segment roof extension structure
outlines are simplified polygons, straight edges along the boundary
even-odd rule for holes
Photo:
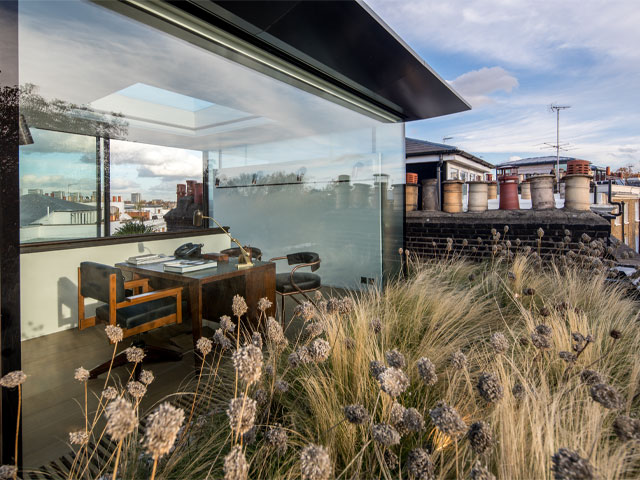
[[[405,140],[406,157],[411,157],[429,155],[452,154],[459,155],[489,168],[494,168],[494,165],[455,146],[431,142],[407,137]]]
[[[547,164],[555,164],[557,160],[557,156],[543,156],[541,157],[533,157],[510,161],[499,164],[497,167],[512,167],[527,166]],[[559,160],[561,164],[565,164],[569,161],[576,160],[581,160],[574,157],[568,157],[560,156]]]
[[[96,211],[96,206],[73,202],[47,196],[36,194],[28,194],[20,197],[20,225],[25,226],[29,225],[45,216],[49,213],[60,212]]]
[[[304,0],[258,1],[199,0],[195,1],[171,2],[174,6],[197,17],[318,76],[393,113],[403,121],[424,119],[469,110],[471,106],[363,2],[355,0],[330,1]]]

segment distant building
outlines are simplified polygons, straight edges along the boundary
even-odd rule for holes
[[[139,193],[132,193],[131,196],[131,202],[135,204],[140,203],[141,201],[141,194]]]
[[[442,181],[455,179],[464,181],[487,180],[494,165],[454,146],[410,138],[405,138],[406,168],[406,173],[417,173],[419,185],[423,179],[438,178],[438,169],[440,169],[440,177]]]
[[[623,181],[619,180],[611,184],[612,202],[622,203],[624,206],[624,213],[611,220],[611,235],[627,245],[631,248],[640,253],[640,186],[635,186],[627,184]],[[594,210],[608,212],[617,213],[619,208],[618,205],[608,203],[608,183],[602,183],[597,185],[597,194],[595,195]]]
[[[32,194],[28,194],[21,197],[20,202],[20,236],[22,242],[57,240],[73,238],[82,238],[95,236],[97,217],[96,206],[68,201],[51,196]]]
[[[42,195],[44,194],[42,189],[28,189],[28,194]]]
[[[53,191],[51,195],[53,198],[62,199],[65,197],[65,192],[63,191]]]
[[[502,163],[496,166],[497,169],[512,168],[517,168],[521,181],[533,175],[544,174],[555,174],[557,163],[557,156],[543,156],[541,157],[535,157],[520,159]],[[595,181],[604,180],[606,175],[606,169],[592,164],[590,165]],[[582,160],[577,158],[561,156],[559,157],[560,173],[561,176],[565,174],[567,169],[567,162],[574,160]]]

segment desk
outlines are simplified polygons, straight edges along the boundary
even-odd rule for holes
[[[217,321],[220,315],[226,314],[230,315],[233,295],[238,294],[244,297],[248,306],[247,316],[250,322],[256,324],[258,317],[257,303],[260,298],[267,297],[272,303],[272,307],[266,311],[268,316],[275,316],[275,289],[276,267],[274,262],[254,261],[254,266],[249,268],[237,269],[237,259],[230,258],[228,263],[218,263],[216,267],[183,274],[163,271],[163,263],[143,265],[133,265],[126,263],[115,264],[121,271],[132,273],[134,278],[143,277],[149,278],[154,289],[162,288],[169,285],[184,285],[184,298],[188,298],[191,314],[194,349],[198,339],[202,336],[203,298],[203,289],[207,290],[207,295],[212,297],[204,306],[208,318]]]

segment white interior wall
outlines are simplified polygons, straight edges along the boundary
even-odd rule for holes
[[[230,246],[229,237],[223,234],[214,234],[181,238],[153,240],[113,245],[96,246],[43,252],[20,254],[21,290],[21,323],[23,340],[77,327],[77,269],[82,261],[92,261],[112,265],[123,261],[132,256],[151,253],[172,254],[176,248],[186,242],[204,243],[203,252],[217,252]],[[87,315],[92,315],[97,303],[91,304],[87,301]]]

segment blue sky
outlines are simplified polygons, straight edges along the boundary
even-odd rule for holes
[[[473,106],[473,110],[445,117],[406,124],[406,136],[441,142],[443,137],[454,137],[446,141],[496,164],[513,158],[555,154],[555,150],[544,148],[544,143],[556,143],[556,118],[547,108],[551,103],[572,105],[560,114],[560,144],[568,143],[568,150],[562,154],[586,159],[601,165],[640,167],[640,5],[633,1],[564,0],[560,2],[512,0],[366,0],[372,9]]]

